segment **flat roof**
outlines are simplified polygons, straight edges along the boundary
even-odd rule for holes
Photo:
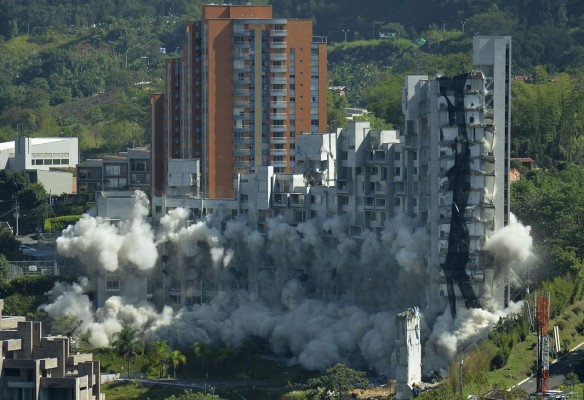
[[[31,145],[40,145],[57,142],[62,141],[69,141],[74,139],[77,140],[77,137],[47,137],[43,138],[30,138]],[[0,143],[0,150],[10,150],[15,148],[15,141],[10,141],[8,142],[4,142]]]

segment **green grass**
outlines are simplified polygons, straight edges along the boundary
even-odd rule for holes
[[[102,392],[105,393],[108,400],[129,400],[138,399],[163,400],[173,395],[177,395],[183,393],[183,389],[178,390],[176,389],[149,387],[136,383],[115,382],[115,383],[102,384]]]
[[[487,379],[489,386],[499,383],[502,387],[509,388],[531,375],[536,358],[536,336],[532,333],[525,341],[517,344],[513,347],[506,366],[503,368],[490,372]],[[576,327],[584,322],[584,301],[580,301],[571,306],[560,316],[551,320],[549,326],[550,330],[557,325],[560,329],[560,340],[562,343],[562,349],[566,351],[566,344],[568,350],[583,342],[584,342],[584,337],[576,332]]]
[[[78,39],[76,35],[54,34],[47,34],[39,37],[33,37],[26,35],[21,35],[7,41],[6,41],[2,47],[2,52],[13,57],[18,55],[19,57],[28,55],[64,45]]]

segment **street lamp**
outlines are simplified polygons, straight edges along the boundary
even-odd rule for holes
[[[467,23],[466,19],[465,21],[461,21],[462,28],[462,32],[464,35],[465,31],[465,24]]]
[[[343,30],[345,29],[341,30],[344,34],[344,41],[347,42],[347,35],[350,31],[349,29],[345,30]]]

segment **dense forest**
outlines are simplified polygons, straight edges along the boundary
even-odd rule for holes
[[[514,74],[535,77],[529,84],[516,84],[515,129],[514,154],[535,157],[545,166],[557,159],[576,161],[584,158],[581,114],[569,111],[582,109],[582,80],[584,60],[584,3],[577,0],[444,0],[370,0],[363,2],[343,0],[255,0],[253,4],[273,4],[275,16],[313,19],[315,35],[327,36],[329,41],[329,84],[347,86],[347,97],[330,96],[330,129],[342,122],[342,108],[348,105],[365,107],[373,111],[372,122],[377,128],[403,125],[400,100],[403,77],[406,73],[452,74],[470,69],[470,53],[473,34],[513,34]],[[183,39],[184,21],[200,18],[203,0],[8,0],[0,3],[0,140],[9,140],[20,134],[35,136],[80,136],[83,156],[122,149],[132,145],[147,144],[149,139],[148,94],[162,90],[164,58],[177,56]],[[563,109],[552,113],[554,121],[543,118],[551,107],[558,107],[558,100]],[[529,120],[534,111],[542,117]]]

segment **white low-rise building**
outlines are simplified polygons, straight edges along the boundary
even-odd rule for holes
[[[73,173],[68,169],[74,169],[79,159],[78,138],[74,137],[44,138],[37,138],[19,137],[15,141],[0,143],[0,169],[6,169],[12,172],[28,172],[32,180],[40,183],[45,187],[46,191],[55,194],[74,193],[76,189]]]

